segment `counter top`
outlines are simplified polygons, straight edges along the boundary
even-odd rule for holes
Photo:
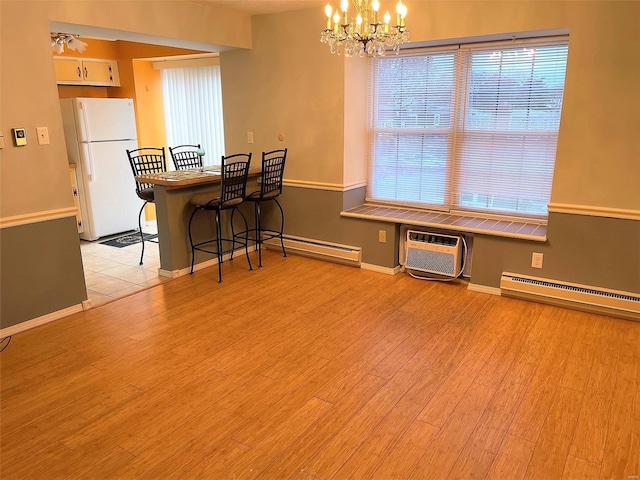
[[[135,177],[137,181],[143,182],[155,185],[161,185],[170,188],[179,188],[197,185],[212,184],[219,183],[221,179],[221,166],[208,166],[201,169],[177,170],[151,174],[147,174]],[[249,171],[249,176],[255,176],[261,173],[261,167],[250,166]]]

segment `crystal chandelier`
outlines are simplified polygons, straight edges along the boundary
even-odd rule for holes
[[[326,26],[321,35],[321,42],[329,45],[332,54],[340,54],[344,52],[345,56],[350,57],[356,55],[363,57],[365,53],[369,56],[374,57],[385,56],[385,49],[390,49],[397,54],[400,45],[409,41],[409,33],[405,25],[405,19],[407,12],[407,7],[399,0],[396,6],[396,25],[390,25],[391,17],[388,9],[384,15],[381,23],[379,15],[380,0],[352,0],[356,12],[356,16],[350,16],[348,10],[350,0],[341,0],[341,14],[336,10],[332,18],[333,8],[328,4],[325,8],[325,13],[327,17]]]
[[[62,33],[50,32],[51,46],[54,52],[58,54],[63,54],[64,50],[65,43],[70,50],[77,50],[80,54],[85,50],[88,44],[84,42],[79,39],[79,35],[67,33]]]

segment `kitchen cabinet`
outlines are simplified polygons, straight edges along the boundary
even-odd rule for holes
[[[117,60],[99,59],[83,59],[68,57],[58,57],[54,59],[56,78],[58,85],[78,85],[101,86],[120,86],[120,80]]]
[[[69,172],[72,190],[74,205],[76,209],[76,218],[78,230],[79,233],[83,233],[84,231],[81,212],[80,207],[78,189],[78,185],[76,171],[76,165],[70,164],[69,168]]]

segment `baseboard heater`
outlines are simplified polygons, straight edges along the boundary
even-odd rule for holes
[[[283,240],[286,251],[297,254],[358,267],[361,265],[361,248],[349,246],[328,242],[289,235],[285,235]],[[280,238],[269,238],[262,243],[266,248],[274,250],[281,250]],[[266,232],[268,237],[273,232]]]
[[[500,288],[503,295],[546,303],[629,319],[640,321],[640,294],[605,289],[598,287],[588,286],[504,272],[501,277]]]

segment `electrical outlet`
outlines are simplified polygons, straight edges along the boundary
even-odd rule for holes
[[[386,243],[386,231],[384,230],[379,230],[379,237],[378,239],[380,243]]]
[[[37,127],[36,129],[38,144],[41,145],[46,145],[50,144],[48,129],[47,127]]]
[[[532,255],[532,260],[531,264],[532,268],[536,268],[541,269],[543,266],[543,254],[541,253],[535,253],[535,251]]]
[[[248,131],[247,134],[247,143],[249,144],[253,144],[254,142],[254,138],[253,133],[252,131]]]

